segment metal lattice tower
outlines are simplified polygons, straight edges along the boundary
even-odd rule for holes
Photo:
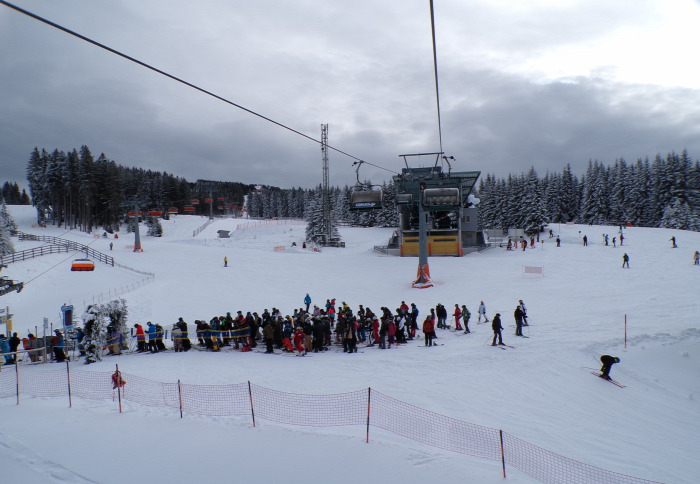
[[[322,228],[324,239],[324,244],[328,244],[330,241],[332,236],[331,227],[331,209],[329,187],[329,174],[328,151],[328,124],[322,124],[321,143],[323,170],[323,180],[322,203],[323,219]]]

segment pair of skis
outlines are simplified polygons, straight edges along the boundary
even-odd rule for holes
[[[602,379],[607,381],[621,388],[625,388],[625,385],[622,384],[608,377],[609,378],[604,378],[602,374],[597,372],[593,372],[592,370],[591,374],[595,375]]]
[[[510,348],[515,349],[515,347],[510,345],[502,344],[497,344],[499,345],[495,345],[495,347],[497,347],[503,350],[506,350],[506,348]],[[489,345],[493,347],[494,347],[494,345]]]

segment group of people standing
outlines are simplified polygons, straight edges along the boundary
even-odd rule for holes
[[[434,346],[433,340],[437,338],[436,329],[450,329],[447,310],[443,304],[438,304],[427,313],[420,326],[420,313],[415,303],[407,304],[404,300],[394,311],[382,306],[378,314],[362,305],[354,312],[344,301],[337,305],[335,299],[327,299],[324,306],[312,305],[311,297],[307,293],[302,307],[294,310],[292,315],[283,316],[278,308],[266,309],[260,313],[239,311],[234,316],[230,311],[224,316],[215,316],[208,322],[200,320],[195,321],[196,329],[194,336],[197,340],[197,349],[213,351],[218,351],[227,346],[246,352],[256,348],[259,343],[264,344],[265,353],[283,352],[304,354],[324,351],[334,344],[342,346],[345,353],[356,353],[359,342],[368,347],[387,349],[415,339],[419,328],[424,332],[425,346]],[[137,351],[155,353],[166,349],[164,342],[167,336],[161,325],[148,322],[146,329],[138,323],[134,325],[134,334],[137,344]],[[173,326],[170,336],[175,352],[187,351],[192,347],[186,322],[181,317]],[[454,319],[454,330],[467,334],[471,333],[469,326],[471,313],[465,304],[455,304],[451,315]],[[110,328],[108,346],[112,354],[119,354],[124,337],[116,328]],[[481,301],[478,310],[478,322],[489,322],[485,304]],[[527,325],[524,307],[521,300],[523,319]]]

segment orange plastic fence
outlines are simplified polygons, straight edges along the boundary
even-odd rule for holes
[[[544,483],[588,484],[592,482],[604,484],[652,484],[656,482],[601,469],[566,457],[539,447],[499,430],[468,423],[411,405],[370,389],[330,395],[309,395],[288,393],[247,383],[224,385],[199,385],[159,382],[133,375],[121,373],[126,385],[121,390],[121,400],[151,407],[169,407],[187,413],[212,416],[247,416],[266,420],[291,425],[321,427],[362,425],[367,427],[368,437],[370,427],[381,429],[427,445],[475,457],[499,461]],[[103,400],[113,399],[117,391],[112,387],[112,373],[72,370],[67,366],[64,370],[40,368],[6,369],[0,372],[0,398],[27,396],[42,397],[74,397]],[[503,453],[501,449],[501,434],[503,438]]]

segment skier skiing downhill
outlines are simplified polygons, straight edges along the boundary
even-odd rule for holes
[[[620,362],[620,358],[607,355],[603,355],[599,358],[603,364],[600,371],[603,373],[599,376],[604,379],[611,380],[609,375],[612,365]]]

